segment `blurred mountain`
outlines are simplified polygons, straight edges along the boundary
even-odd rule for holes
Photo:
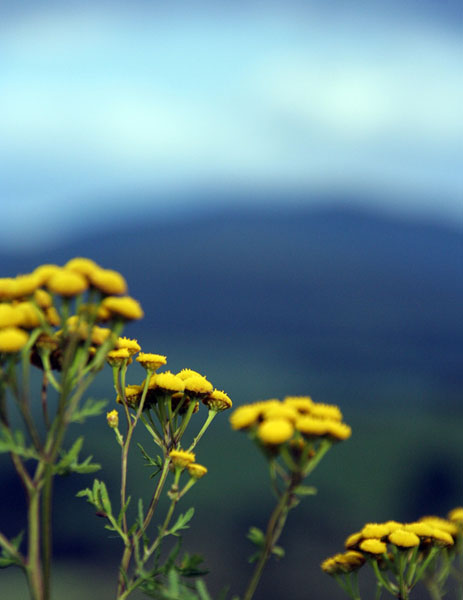
[[[180,356],[200,357],[222,375],[225,360],[235,384],[239,373],[250,384],[254,373],[261,377],[254,393],[278,395],[278,386],[265,388],[268,372],[288,373],[280,385],[289,393],[299,393],[301,386],[329,389],[332,401],[342,394],[381,399],[393,396],[397,387],[407,388],[411,400],[454,403],[460,399],[463,382],[463,231],[442,225],[406,220],[383,214],[340,206],[323,209],[279,208],[257,209],[242,206],[157,220],[154,214],[140,215],[111,228],[100,222],[100,231],[77,236],[66,243],[28,256],[0,254],[3,274],[26,272],[42,262],[62,263],[76,255],[90,256],[106,267],[119,269],[128,278],[131,294],[142,302],[146,315],[142,322],[131,326],[130,333],[157,347],[152,350],[167,353],[174,349]]]

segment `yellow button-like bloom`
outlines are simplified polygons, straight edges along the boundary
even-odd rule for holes
[[[201,374],[191,369],[182,369],[178,374],[177,372],[177,376],[184,380],[188,379],[189,377],[198,376],[202,376]]]
[[[200,375],[195,375],[183,380],[184,381],[185,391],[193,395],[197,395],[208,394],[213,391],[213,385],[204,377]]]
[[[88,276],[90,281],[93,286],[105,294],[110,295],[119,295],[127,293],[127,284],[125,279],[119,272],[112,270],[98,268],[89,273]]]
[[[366,539],[361,542],[359,546],[360,549],[365,552],[376,555],[386,553],[387,547],[385,543],[375,538],[376,539]]]
[[[136,385],[129,385],[125,387],[124,392],[126,403],[132,408],[137,408],[142,394],[142,386]],[[117,403],[122,404],[124,403],[119,395],[116,398]]]
[[[451,534],[436,527],[435,527],[431,536],[431,538],[436,544],[444,546],[449,546],[454,544],[454,540]]]
[[[49,278],[57,272],[62,268],[55,264],[43,264],[36,268],[33,272],[38,277],[40,286],[45,285]]]
[[[110,329],[97,326],[93,326],[91,334],[91,339],[92,343],[98,346],[102,345],[110,336],[112,332]]]
[[[30,297],[34,293],[36,289],[40,287],[40,278],[34,273],[29,274],[19,275],[13,279],[12,286],[10,292],[10,297],[14,299]]]
[[[349,438],[352,432],[351,427],[346,424],[334,421],[327,421],[327,432],[330,437],[336,441],[337,440],[341,441]]]
[[[44,290],[39,288],[34,293],[34,300],[41,309],[45,309],[50,308],[53,304],[52,296]]]
[[[123,365],[126,361],[130,361],[127,363],[130,364],[131,358],[129,351],[125,348],[110,350],[106,356],[106,359],[109,365],[113,367],[118,367]]]
[[[55,272],[47,281],[46,285],[50,292],[66,297],[72,297],[80,294],[87,290],[88,286],[88,283],[85,277],[78,273],[66,269],[62,269]]]
[[[139,345],[138,341],[134,339],[130,339],[126,337],[118,337],[116,344],[116,348],[126,348],[132,356],[141,350],[141,346]]]
[[[118,427],[119,423],[119,416],[117,410],[116,411],[115,409],[109,412],[108,411],[106,416],[109,427],[114,429]]]
[[[289,421],[294,424],[299,416],[299,412],[291,406],[280,403],[281,404],[275,405],[271,405],[266,409],[262,410],[262,415],[264,420],[285,419]]]
[[[375,538],[380,539],[387,536],[391,532],[388,526],[384,524],[380,523],[367,523],[360,532],[363,538]]]
[[[408,531],[417,535],[421,538],[427,538],[432,536],[435,530],[430,524],[422,522],[415,522],[413,523],[408,523],[403,525],[402,528],[406,531]]]
[[[13,287],[13,278],[7,277],[9,278],[0,278],[0,299],[12,299],[12,295],[11,294]]]
[[[8,327],[12,327],[16,326],[20,324],[22,319],[22,315],[20,311],[18,311],[16,307],[8,303],[0,303],[0,328]]]
[[[0,352],[7,353],[15,353],[20,351],[26,344],[28,340],[28,336],[26,332],[16,327],[7,327],[0,330]]]
[[[52,306],[46,309],[45,310],[45,316],[47,323],[53,326],[57,327],[61,324],[61,320],[59,315],[58,312],[54,306]]]
[[[187,466],[189,475],[194,479],[199,479],[203,477],[207,472],[207,468],[204,466],[200,464],[196,463],[192,463]]]
[[[463,524],[463,507],[456,507],[450,511],[448,515],[448,519],[453,522]]]
[[[299,432],[306,436],[312,437],[313,436],[325,436],[328,432],[328,422],[321,419],[313,418],[310,416],[302,416],[296,420],[295,427]]]
[[[214,389],[210,394],[203,399],[203,403],[211,410],[218,412],[228,409],[232,407],[232,401],[226,393],[220,390]]]
[[[136,361],[140,363],[145,369],[156,370],[162,366],[166,364],[167,360],[166,356],[157,354],[140,352],[136,359]]]
[[[76,257],[71,259],[66,263],[65,268],[72,271],[79,273],[85,277],[89,277],[91,273],[96,270],[100,269],[99,265],[91,259],[83,257]]]
[[[274,419],[273,420],[265,421],[258,426],[257,435],[261,442],[266,445],[279,445],[289,440],[292,436],[294,432],[294,427],[287,419]]]
[[[314,404],[312,400],[309,396],[288,396],[284,398],[283,403],[292,407],[296,409],[299,413],[304,414],[309,414]]]
[[[343,573],[350,573],[360,568],[366,561],[364,555],[359,552],[353,551],[348,551],[344,553],[340,553],[328,558],[322,562],[321,567],[323,571],[331,575]]]
[[[435,516],[426,516],[419,519],[418,521],[427,523],[436,528],[446,532],[453,536],[457,535],[458,531],[458,527],[455,523],[445,519]]]
[[[409,548],[419,546],[420,542],[420,538],[416,534],[406,530],[402,529],[398,529],[390,533],[388,537],[389,541],[396,546],[403,548]]]
[[[230,418],[230,422],[232,429],[236,430],[245,429],[257,423],[260,412],[260,408],[252,404],[248,405],[244,405],[239,407],[231,414]]]
[[[153,375],[150,379],[150,389],[154,383],[154,388],[163,390],[169,393],[179,392],[183,392],[185,386],[184,381],[169,371],[168,372]]]
[[[195,453],[179,450],[172,450],[169,455],[173,465],[179,468],[185,468],[194,463],[195,459]]]
[[[363,538],[363,536],[361,532],[357,532],[347,536],[349,537],[345,540],[344,545],[346,549],[350,549],[357,548],[359,544],[359,543]]]
[[[16,309],[20,312],[21,316],[20,326],[28,330],[33,329],[40,326],[41,322],[39,311],[33,303],[28,301],[23,301],[25,302],[20,302],[16,305]]]
[[[313,403],[311,408],[310,415],[317,418],[322,419],[337,421],[342,421],[342,414],[338,406],[334,405],[319,403]]]
[[[108,310],[114,316],[121,317],[127,320],[134,320],[141,319],[144,315],[143,311],[139,303],[134,299],[128,296],[122,297],[108,296],[103,301],[102,306]]]

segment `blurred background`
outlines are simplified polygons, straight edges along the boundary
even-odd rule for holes
[[[147,316],[124,333],[139,340],[144,350],[167,354],[169,369],[194,368],[230,395],[235,405],[290,394],[310,394],[315,401],[339,404],[354,433],[350,440],[332,449],[311,479],[320,491],[292,512],[281,540],[287,556],[267,569],[255,600],[325,600],[345,597],[318,566],[326,556],[342,550],[344,538],[369,521],[412,520],[429,513],[443,514],[463,501],[462,425],[463,353],[463,191],[462,172],[463,84],[461,73],[463,14],[458,0],[323,1],[272,0],[243,2],[71,1],[2,1],[0,5],[0,264],[3,277],[29,271],[42,262],[63,263],[73,256],[87,256],[126,275],[131,294],[141,302]],[[253,549],[244,537],[250,525],[264,527],[273,504],[264,461],[244,435],[231,432],[224,413],[198,448],[197,457],[210,473],[190,494],[198,509],[184,549],[204,553],[211,573],[206,579],[214,598],[227,583],[234,593],[242,593],[251,572],[247,560]],[[92,476],[73,477],[59,481],[56,492],[55,560],[55,598],[111,599],[120,549],[83,500],[73,499],[76,491],[91,484]],[[87,424],[86,450],[103,464],[99,475],[117,496],[119,451],[102,417]],[[22,525],[22,493],[5,454],[1,458],[0,529],[14,535]],[[27,597],[21,574],[10,570],[0,573],[0,596],[14,600]],[[134,452],[132,471],[133,496],[150,497],[152,484]],[[90,392],[115,402],[108,372]]]

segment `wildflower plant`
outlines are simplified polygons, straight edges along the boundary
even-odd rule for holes
[[[72,423],[83,423],[88,417],[100,414],[105,403],[101,401],[82,400],[84,394],[103,366],[126,322],[143,317],[143,311],[137,302],[126,295],[127,283],[120,273],[104,269],[89,259],[75,258],[63,266],[47,264],[39,266],[31,273],[0,279],[0,452],[8,454],[25,491],[27,507],[25,540],[21,531],[13,539],[0,532],[1,567],[16,565],[24,571],[33,600],[47,600],[50,596],[50,582],[53,480],[56,476],[72,473],[90,473],[100,468],[90,457],[80,461],[83,437],[79,437],[65,449],[66,432]],[[31,364],[42,372],[40,390],[34,394],[31,390]],[[21,426],[14,425],[16,412],[20,414]]]
[[[257,548],[256,552],[249,560],[257,563],[242,599],[249,600],[253,597],[267,562],[272,554],[280,557],[284,555],[284,551],[277,543],[285,524],[289,511],[297,505],[302,497],[315,494],[316,489],[303,483],[333,445],[350,437],[352,429],[342,421],[342,413],[337,406],[312,402],[312,398],[305,396],[288,396],[282,400],[272,399],[242,406],[236,409],[230,417],[231,428],[244,431],[262,452],[268,463],[272,488],[277,500],[276,506],[268,522],[265,533],[256,527],[251,527],[247,536]]]
[[[420,581],[427,587],[431,600],[440,600],[445,595],[445,585],[450,576],[455,577],[460,589],[460,595],[463,595],[463,580],[461,571],[462,553],[463,509],[459,507],[450,512],[447,519],[436,517],[423,517],[418,521],[410,523],[401,523],[394,521],[379,523],[368,523],[358,532],[351,534],[345,541],[346,551],[328,558],[322,562],[321,567],[324,572],[335,578],[337,582],[352,600],[361,600],[358,578],[360,568],[364,565],[369,565],[373,570],[376,580],[376,598],[380,598],[383,591],[400,600],[407,600],[412,597],[412,591]]]

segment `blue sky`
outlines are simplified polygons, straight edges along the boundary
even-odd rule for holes
[[[187,190],[248,188],[253,189],[361,190],[389,197],[387,209],[430,215],[462,224],[463,220],[462,178],[463,100],[461,14],[454,3],[371,3],[367,9],[359,2],[160,3],[136,1],[130,2],[49,2],[0,5],[0,41],[0,194],[4,218],[1,244],[10,246],[21,228],[31,245],[71,228],[84,227],[93,216],[116,211],[122,219],[129,210],[142,210],[156,199],[160,214],[189,206]],[[115,206],[115,198],[132,198],[134,203]]]

